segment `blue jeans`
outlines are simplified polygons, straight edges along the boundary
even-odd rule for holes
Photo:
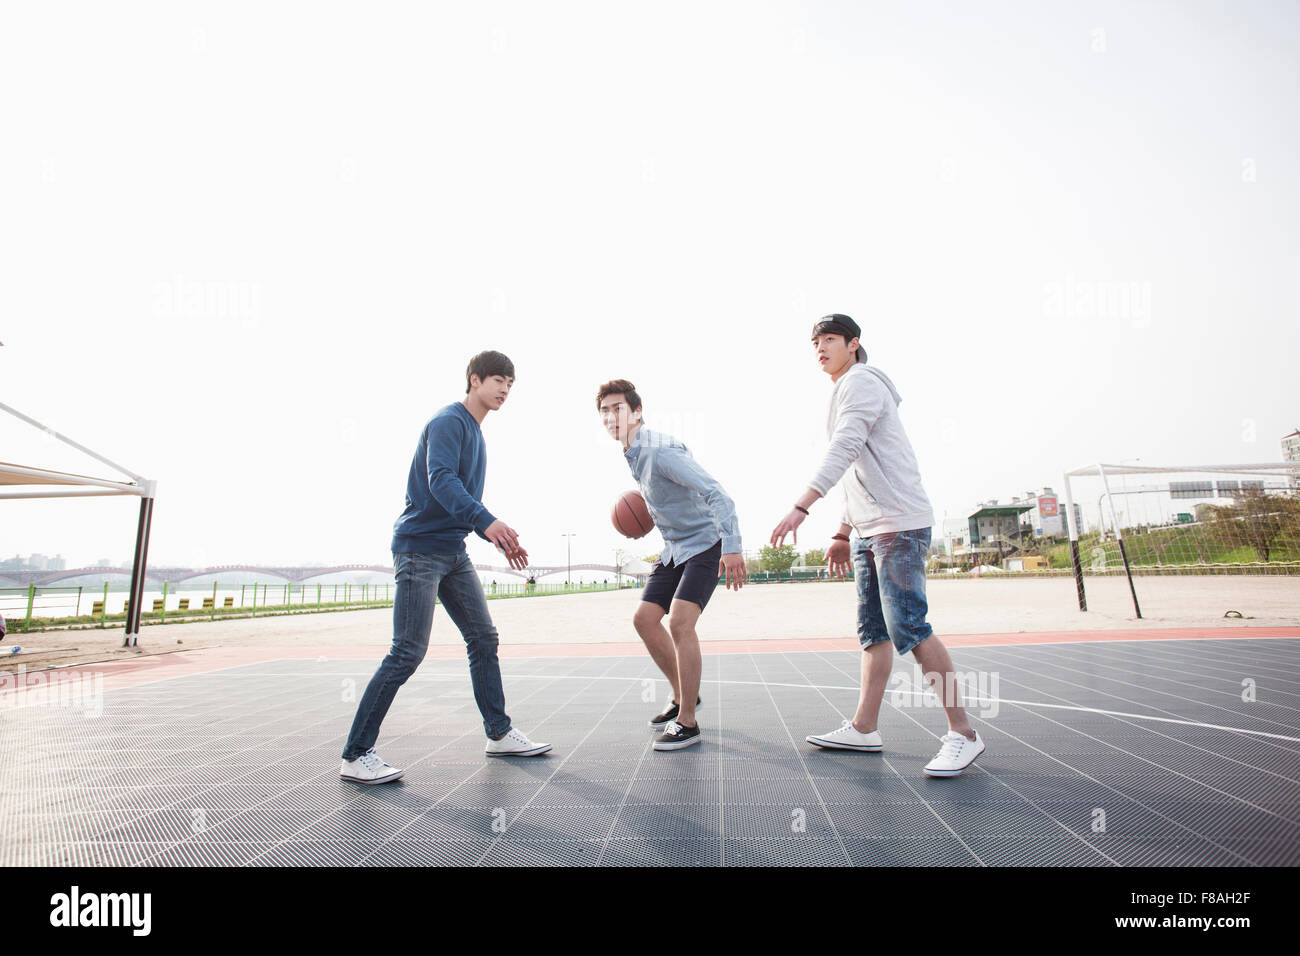
[[[436,595],[466,641],[473,691],[488,737],[499,738],[512,727],[506,708],[497,651],[499,637],[490,617],[483,589],[467,553],[455,554],[395,553],[394,639],[389,651],[370,681],[361,700],[342,754],[344,760],[356,759],[375,745],[381,724],[400,686],[411,676],[425,657],[430,637]]]
[[[931,528],[891,533],[883,533],[864,538],[853,538],[852,553],[858,598],[858,636],[863,649],[886,640],[892,640],[898,653],[904,655],[934,632],[926,620],[927,610],[925,565],[931,539]]]

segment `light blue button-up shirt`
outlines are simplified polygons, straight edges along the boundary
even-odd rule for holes
[[[671,561],[679,565],[692,557],[709,549],[721,539],[723,554],[741,553],[741,539],[734,503],[716,480],[700,467],[684,444],[671,436],[653,431],[642,425],[624,454],[652,518],[666,543],[660,559],[665,565]]]

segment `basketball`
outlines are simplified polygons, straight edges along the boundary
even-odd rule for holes
[[[632,490],[623,494],[614,505],[611,516],[613,524],[617,531],[626,537],[634,539],[641,538],[653,530],[654,525],[642,496],[638,491]]]

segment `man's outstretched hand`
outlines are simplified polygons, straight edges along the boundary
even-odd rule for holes
[[[776,527],[772,533],[770,543],[772,547],[778,548],[784,545],[784,541],[787,534],[793,534],[793,543],[797,546],[797,529],[807,515],[797,509],[792,509]]]
[[[484,536],[496,546],[506,556],[511,567],[517,570],[522,570],[528,566],[528,554],[519,543],[517,532],[498,518],[484,530]]]
[[[721,557],[718,571],[719,577],[725,576],[725,588],[739,590],[747,580],[747,569],[742,553],[728,553]]]
[[[826,552],[826,559],[828,563],[829,576],[842,578],[847,576],[851,566],[851,555],[849,542],[840,540],[833,540]]]

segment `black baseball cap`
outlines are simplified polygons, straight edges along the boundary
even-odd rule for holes
[[[845,337],[846,342],[858,337],[860,343],[857,351],[856,358],[858,363],[865,363],[867,359],[867,353],[861,343],[861,330],[858,324],[848,315],[836,313],[823,316],[815,324],[811,336],[814,340],[819,336],[825,334],[839,334]]]

